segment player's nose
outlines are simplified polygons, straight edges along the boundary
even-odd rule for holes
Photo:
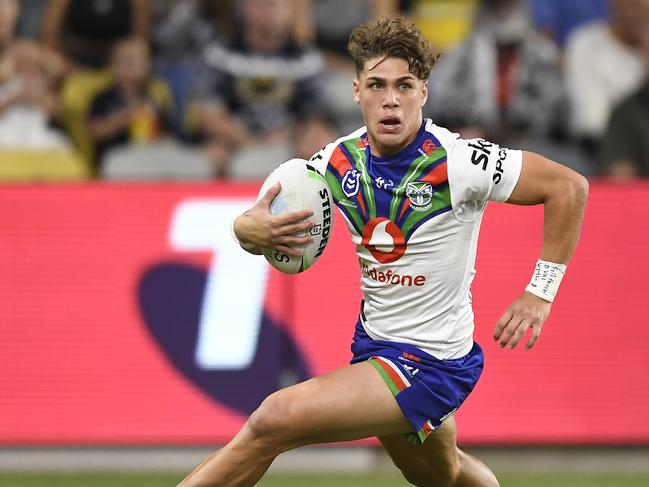
[[[385,95],[383,101],[383,107],[395,107],[399,105],[399,100],[398,91],[392,88],[385,89]]]

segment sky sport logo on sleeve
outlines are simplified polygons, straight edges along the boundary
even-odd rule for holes
[[[471,161],[473,165],[482,167],[483,172],[487,170],[493,144],[483,139],[475,139],[477,140],[473,143],[467,145],[474,149],[471,156]],[[492,177],[494,184],[497,185],[501,182],[504,171],[503,163],[504,163],[508,155],[508,149],[500,148],[498,153],[498,157],[495,164],[494,173]]]

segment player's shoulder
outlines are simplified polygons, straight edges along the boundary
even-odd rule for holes
[[[349,141],[364,139],[367,134],[366,126],[363,126],[346,135],[340,137],[334,141],[328,144],[320,150],[315,153],[310,159],[311,164],[322,174],[324,174],[332,155],[338,147]]]
[[[457,143],[461,140],[460,135],[436,124],[430,119],[425,118],[424,121],[424,129],[429,134],[445,149],[447,153],[450,153]]]
[[[458,134],[432,124],[431,129],[440,143],[446,149],[446,159],[448,179],[455,214],[462,219],[472,219],[481,212],[487,200],[498,201],[504,201],[510,196],[519,177],[522,165],[522,151],[503,147],[496,143],[480,138],[463,138]]]
[[[463,165],[471,159],[471,157],[476,157],[472,152],[478,150],[489,149],[493,144],[483,139],[468,139],[462,138],[460,134],[438,125],[429,119],[425,119],[425,129],[432,137],[437,146],[442,147],[446,153],[447,165],[452,166]]]
[[[449,166],[462,167],[478,166],[484,168],[486,158],[492,159],[506,158],[510,150],[502,147],[498,144],[481,138],[463,138],[458,134],[435,124],[430,120],[426,118],[426,131],[430,133],[445,150],[447,154],[447,163]]]

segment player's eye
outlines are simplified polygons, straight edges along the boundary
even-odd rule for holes
[[[399,87],[402,91],[405,90],[413,88],[411,83],[404,82],[399,85]]]
[[[369,88],[373,90],[377,90],[381,88],[382,86],[383,85],[379,82],[375,81],[370,83]]]

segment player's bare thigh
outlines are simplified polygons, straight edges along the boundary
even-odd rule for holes
[[[454,478],[458,475],[460,466],[460,453],[456,444],[456,425],[454,417],[451,416],[445,420],[440,428],[432,432],[422,445],[415,445],[406,440],[402,435],[394,435],[380,436],[379,440],[395,464],[402,472],[405,478],[415,485],[446,485],[445,480]]]
[[[248,426],[251,432],[259,436],[272,438],[285,444],[283,450],[306,444],[350,440],[382,435],[404,434],[412,429],[399,407],[388,387],[374,368],[368,362],[348,366],[279,391],[268,397],[249,419]]]

